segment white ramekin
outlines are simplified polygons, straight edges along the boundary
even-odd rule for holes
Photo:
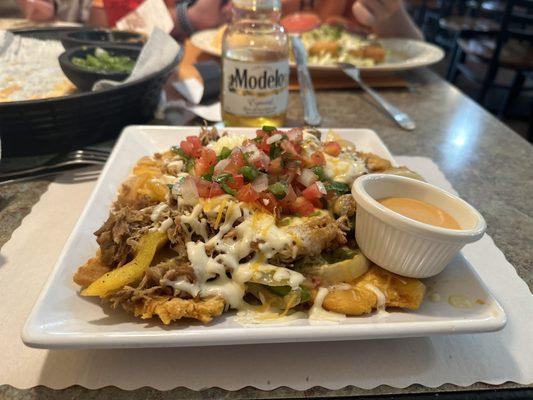
[[[465,244],[479,240],[485,232],[486,224],[480,213],[463,200],[428,183],[405,177],[383,174],[369,174],[357,178],[352,187],[352,193],[357,203],[356,220],[356,240],[362,252],[374,263],[390,271],[408,277],[425,278],[439,274]],[[461,230],[447,229],[419,222],[403,216],[385,207],[376,201],[387,197],[405,197],[424,201],[440,208],[450,214],[460,224]]]

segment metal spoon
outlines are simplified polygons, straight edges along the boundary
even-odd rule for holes
[[[290,36],[297,66],[297,72],[300,89],[300,93],[303,104],[304,112],[304,120],[307,125],[314,126],[320,125],[322,119],[319,113],[314,90],[307,64],[307,56],[305,48],[299,36],[291,34]]]
[[[337,64],[344,72],[358,83],[360,87],[368,93],[397,123],[400,127],[406,130],[414,130],[416,126],[415,122],[406,114],[388,102],[375,91],[366,85],[361,78],[359,69],[355,65],[341,62]]]

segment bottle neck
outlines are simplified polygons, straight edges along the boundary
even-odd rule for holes
[[[244,20],[257,21],[264,21],[279,22],[281,17],[281,13],[280,0],[233,0],[233,6],[232,10],[233,14],[232,19],[233,23]]]

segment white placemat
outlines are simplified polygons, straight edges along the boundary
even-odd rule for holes
[[[27,316],[81,211],[95,181],[72,182],[72,176],[66,174],[53,183],[3,248],[0,257],[0,353],[0,383],[25,388],[42,385],[54,388],[64,388],[75,384],[90,388],[114,385],[128,390],[147,386],[166,391],[181,386],[196,390],[212,387],[234,390],[247,386],[268,390],[283,386],[303,390],[316,386],[337,389],[350,385],[368,389],[384,384],[396,387],[405,387],[416,383],[435,388],[446,383],[465,386],[478,382],[497,384],[509,381],[525,384],[533,383],[533,296],[489,236],[464,249],[466,259],[476,266],[481,277],[506,310],[509,322],[503,331],[486,334],[353,342],[280,344],[194,348],[118,350],[38,350],[25,347],[20,338],[20,333]],[[397,157],[399,162],[421,172],[431,182],[451,191],[452,187],[434,163],[430,159],[415,157]]]

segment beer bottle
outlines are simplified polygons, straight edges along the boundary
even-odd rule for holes
[[[233,18],[223,37],[222,52],[223,81],[222,86],[222,116],[226,126],[237,126],[260,127],[264,125],[280,126],[284,123],[288,102],[289,63],[288,59],[289,49],[288,37],[280,23],[280,0],[233,0]]]

